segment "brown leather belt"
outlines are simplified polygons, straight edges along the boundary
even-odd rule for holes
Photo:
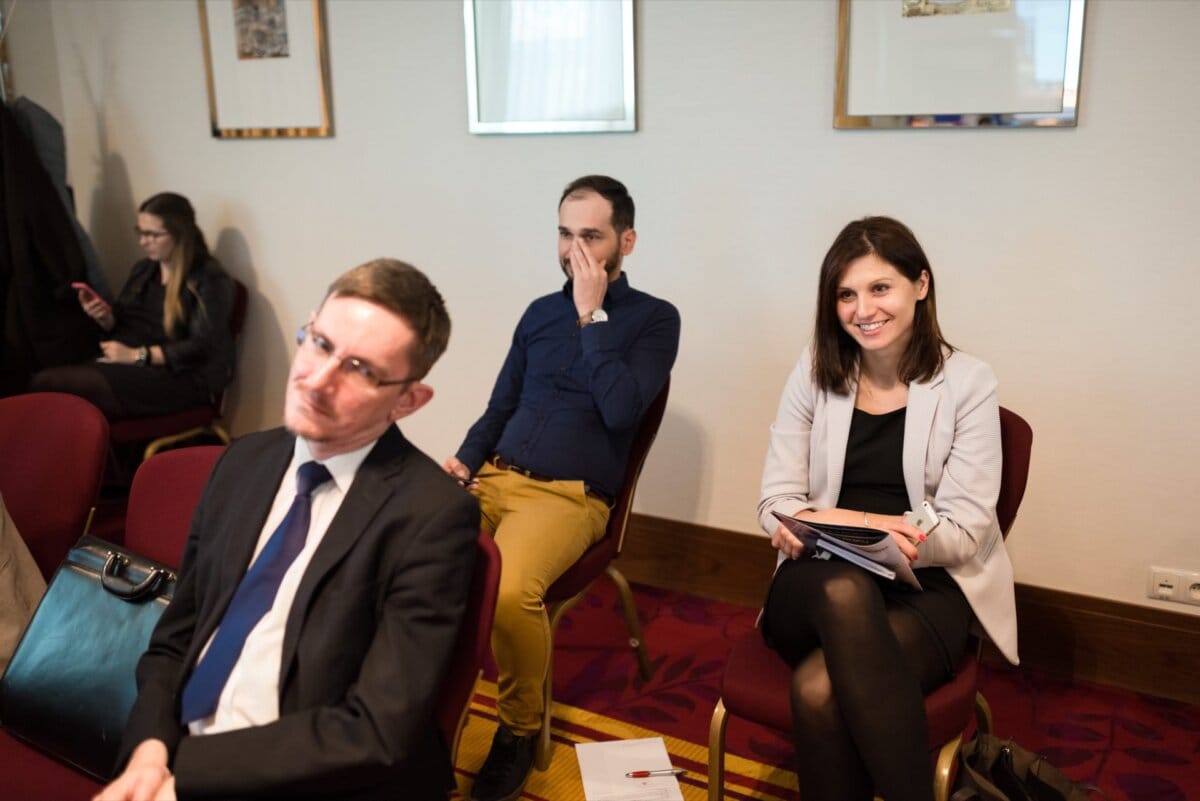
[[[560,480],[534,472],[506,461],[499,454],[494,454],[488,461],[499,469],[512,471],[539,482],[550,482]],[[609,496],[585,484],[585,490],[586,494],[601,501],[611,508],[615,504]]]

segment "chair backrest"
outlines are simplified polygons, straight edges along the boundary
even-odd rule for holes
[[[501,556],[492,536],[482,531],[478,535],[476,557],[466,612],[455,647],[448,675],[443,686],[436,710],[437,721],[453,754],[456,750],[459,735],[466,718],[476,681],[489,651],[501,568]]]
[[[606,537],[613,540],[613,555],[618,554],[622,547],[628,520],[632,510],[634,497],[638,481],[650,449],[654,442],[663,418],[669,394],[670,380],[669,375],[660,391],[643,415],[630,451],[620,493],[610,514]]]
[[[125,525],[125,546],[136,553],[172,567],[178,567],[194,513],[204,487],[215,463],[224,450],[224,446],[196,446],[167,451],[155,455],[141,464],[135,475],[131,486]]]
[[[49,579],[68,551],[85,531],[91,510],[99,492],[106,460],[109,428],[105,417],[95,406],[79,397],[62,393],[30,393],[0,399],[0,493],[11,516],[45,578]]]
[[[1030,425],[1020,416],[1004,407],[999,407],[1003,463],[1000,492],[997,502],[997,517],[1003,535],[1007,537],[1025,493],[1030,465],[1033,432]]]

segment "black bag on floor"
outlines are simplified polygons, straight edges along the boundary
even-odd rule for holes
[[[951,801],[968,801],[975,798],[984,801],[1092,801],[1091,793],[1108,798],[1097,786],[1074,782],[1040,756],[1031,752],[1009,740],[1002,740],[986,733],[977,733],[961,750],[960,789],[952,796]]]
[[[10,734],[100,780],[111,779],[124,726],[136,695],[135,669],[153,630],[173,594],[176,576],[170,568],[99,539],[85,535],[71,551],[54,576],[0,682],[0,723]]]

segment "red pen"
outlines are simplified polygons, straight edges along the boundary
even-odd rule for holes
[[[659,776],[680,776],[684,775],[686,771],[682,769],[673,769],[649,770],[643,770],[627,772],[625,775],[629,778],[647,778]]]

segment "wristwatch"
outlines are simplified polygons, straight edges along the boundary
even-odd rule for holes
[[[146,366],[149,362],[150,355],[149,348],[144,345],[138,348],[134,363],[137,366]]]
[[[596,308],[589,314],[578,319],[578,324],[581,328],[589,324],[594,323],[607,322],[609,318],[607,312],[601,308]]]

